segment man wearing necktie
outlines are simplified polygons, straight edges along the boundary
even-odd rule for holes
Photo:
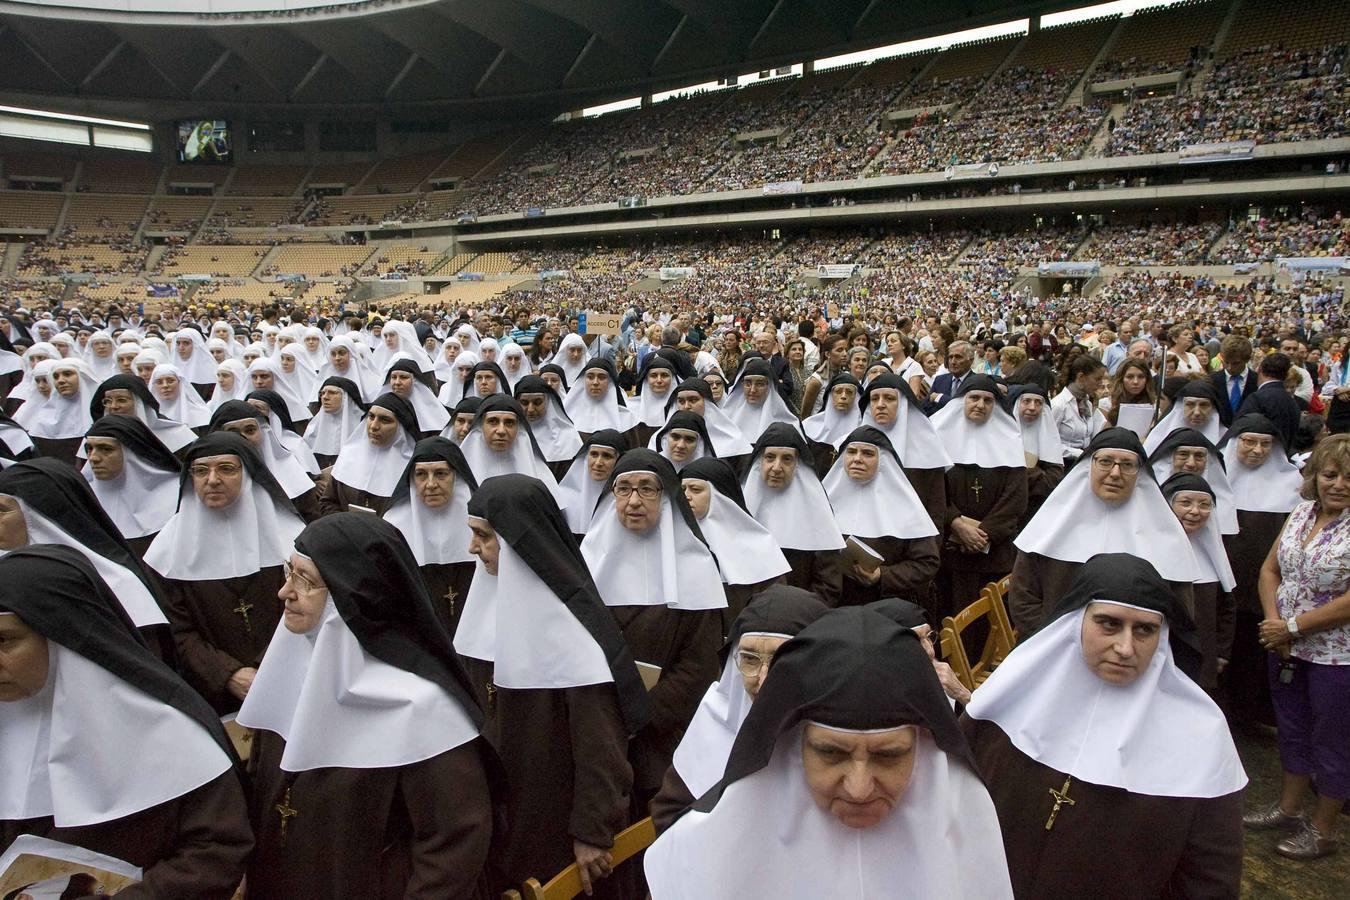
[[[1223,339],[1220,351],[1223,362],[1222,370],[1209,374],[1209,379],[1221,399],[1219,406],[1220,421],[1226,427],[1231,425],[1243,399],[1255,389],[1255,375],[1248,369],[1253,353],[1248,338],[1230,334]]]

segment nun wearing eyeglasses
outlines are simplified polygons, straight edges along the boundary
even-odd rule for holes
[[[614,468],[580,548],[606,606],[610,608],[636,661],[656,680],[649,693],[653,709],[652,722],[636,735],[630,747],[639,810],[657,792],[680,736],[708,685],[717,678],[717,652],[722,642],[722,612],[727,604],[718,565],[681,490],[680,480],[669,462],[654,452],[641,448],[626,452]]]
[[[189,447],[177,509],[146,552],[146,563],[160,575],[165,589],[166,604],[185,678],[222,714],[237,710],[247,693],[282,611],[277,592],[284,578],[282,569],[294,538],[305,526],[288,497],[251,445],[236,433],[214,432]]]
[[[445,438],[433,437],[418,442],[383,518],[399,530],[412,551],[438,617],[453,639],[474,574],[474,557],[468,550],[470,535],[467,523],[467,503],[478,485],[459,447]]]
[[[236,757],[214,711],[147,650],[107,584],[76,550],[42,544],[15,551],[0,560],[0,772],[0,855],[25,837],[52,840],[116,858],[142,869],[139,884],[120,890],[120,897],[228,900],[239,886],[253,844]],[[22,888],[5,896],[28,897]],[[79,890],[59,896],[92,896]]]
[[[485,734],[500,754],[508,785],[508,823],[512,830],[503,841],[497,890],[519,885],[527,876],[544,877],[576,862],[587,893],[611,872],[613,837],[629,820],[633,774],[627,759],[628,738],[646,725],[652,709],[628,646],[603,602],[578,545],[547,488],[538,479],[512,474],[487,479],[474,494],[469,505],[470,550],[479,560],[455,642],[486,715]]]
[[[1111,552],[1088,559],[1042,628],[1019,644],[974,694],[961,722],[997,808],[1013,887],[1018,898],[1089,897],[1103,894],[1126,900],[1153,900],[1160,897],[1230,898],[1239,896],[1243,856],[1242,793],[1247,779],[1222,712],[1193,679],[1201,659],[1192,619],[1161,575],[1141,557]]]
[[[315,481],[306,471],[301,461],[282,445],[279,438],[280,428],[274,428],[268,420],[269,416],[247,401],[226,401],[213,413],[208,426],[208,433],[226,431],[238,434],[250,443],[304,520],[308,522],[318,518],[322,513]]]
[[[994,806],[928,659],[914,632],[871,610],[850,607],[826,613],[778,649],[761,688],[732,745],[722,778],[646,850],[645,869],[653,900],[700,900],[711,897],[827,897],[838,900],[905,896],[959,900],[1001,900],[1012,897]]]
[[[766,678],[776,650],[829,610],[817,595],[779,583],[766,589],[738,614],[720,654],[722,673],[720,680],[709,687],[675,751],[672,764],[650,809],[658,832],[666,830],[680,814],[721,780],[732,744]]]
[[[1039,511],[1013,542],[1018,551],[1011,575],[1008,606],[1012,623],[1023,635],[1036,631],[1075,581],[1084,562],[1100,553],[1125,553],[1150,560],[1188,614],[1193,610],[1193,584],[1200,573],[1188,538],[1161,493],[1137,435],[1129,429],[1114,427],[1096,433]]]
[[[447,635],[438,622],[407,545],[393,526],[369,515],[342,512],[315,522],[296,537],[279,597],[286,610],[237,720],[258,733],[250,760],[254,784],[250,811],[258,841],[248,875],[248,897],[317,900],[340,897],[487,897],[487,859],[493,839],[496,758],[480,732],[483,717]]]

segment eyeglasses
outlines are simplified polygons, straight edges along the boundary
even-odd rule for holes
[[[289,562],[283,562],[284,577],[286,581],[294,584],[298,590],[306,592],[312,592],[323,589],[326,589],[326,585],[318,584],[317,585],[302,573],[291,566]]]
[[[771,663],[772,656],[759,654],[748,651],[738,651],[736,655],[736,663],[738,671],[745,676],[756,676]]]
[[[1130,460],[1108,457],[1093,456],[1092,463],[1099,472],[1108,473],[1118,466],[1122,474],[1127,475],[1137,474],[1140,466],[1136,458]]]
[[[214,465],[194,465],[189,468],[190,475],[197,480],[206,480],[213,472],[222,477],[232,477],[238,475],[242,470],[242,465],[229,463]]]
[[[618,500],[627,500],[636,492],[641,499],[649,501],[656,499],[661,495],[661,487],[645,484],[635,487],[628,484],[617,484],[613,489],[613,493]]]

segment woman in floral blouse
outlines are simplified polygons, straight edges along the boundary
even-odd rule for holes
[[[1260,574],[1260,595],[1265,617],[1260,626],[1260,642],[1270,653],[1271,690],[1276,713],[1283,779],[1280,801],[1271,807],[1246,816],[1247,827],[1295,831],[1276,846],[1277,853],[1295,859],[1312,859],[1335,852],[1337,819],[1350,793],[1350,435],[1340,434],[1322,440],[1304,470],[1303,502],[1292,511]],[[1317,801],[1310,819],[1301,813],[1311,781],[1316,780]]]

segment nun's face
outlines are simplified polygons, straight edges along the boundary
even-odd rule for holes
[[[685,390],[678,393],[676,397],[676,406],[677,410],[692,412],[700,416],[704,415],[705,407],[705,397],[696,390]]]
[[[673,461],[682,463],[690,460],[695,452],[699,438],[696,432],[686,429],[673,429],[666,435],[666,445]]]
[[[756,375],[747,375],[742,378],[741,389],[747,403],[753,406],[761,405],[766,400],[768,389],[768,377]]]
[[[1246,467],[1254,469],[1261,467],[1270,456],[1273,446],[1273,437],[1266,434],[1247,433],[1237,436],[1237,460]]]
[[[586,350],[585,345],[572,345],[568,347],[566,356],[569,363],[575,365],[581,364],[583,362]]]
[[[861,733],[837,730],[809,722],[803,730],[802,759],[804,774],[816,805],[850,828],[865,829],[879,824],[895,809],[906,791],[914,770],[918,740],[917,728],[910,726],[879,732]]]
[[[517,437],[519,424],[514,413],[510,412],[490,412],[483,418],[482,427],[485,440],[489,448],[496,452],[505,452],[511,447]]]
[[[29,627],[15,614],[0,613],[0,702],[12,702],[32,697],[42,689],[46,682],[49,668],[49,653],[47,640]]]
[[[562,380],[560,376],[552,372],[545,372],[540,376],[546,384],[556,392],[563,392]]]
[[[44,398],[50,397],[52,390],[51,382],[49,378],[45,376],[34,376],[34,384],[41,396]]]
[[[1214,412],[1213,404],[1209,399],[1190,397],[1183,398],[1182,414],[1187,426],[1200,431]]]
[[[767,447],[761,456],[760,465],[761,474],[766,486],[772,489],[779,490],[786,488],[793,481],[798,464],[798,453],[795,448]]]
[[[26,546],[29,541],[26,522],[22,509],[18,500],[10,496],[0,495],[0,550],[11,550]]]
[[[1038,395],[1026,395],[1018,399],[1018,413],[1022,423],[1031,424],[1039,419],[1044,409],[1044,399]]]
[[[1205,526],[1213,511],[1213,500],[1210,495],[1202,491],[1179,491],[1171,497],[1170,506],[1188,535],[1198,532]]]
[[[479,371],[474,376],[475,391],[479,397],[486,397],[499,391],[498,382],[496,375],[489,371]]]
[[[456,341],[447,340],[443,347],[443,357],[446,362],[453,363],[459,355],[462,349]]]
[[[148,385],[152,378],[154,369],[156,364],[152,362],[140,363],[135,365],[136,374]]]
[[[834,387],[831,391],[831,400],[834,410],[841,413],[846,413],[856,405],[856,388],[848,384],[841,384]]]
[[[97,358],[106,359],[110,357],[114,351],[114,346],[112,342],[106,338],[101,337],[91,342],[91,346],[94,354]]]
[[[178,378],[171,375],[165,375],[154,379],[153,386],[156,394],[162,402],[171,402],[177,400],[180,388]]]
[[[672,379],[670,370],[663,368],[654,368],[648,373],[647,380],[647,385],[657,396],[664,396],[670,388]]]
[[[970,391],[963,397],[964,413],[966,419],[976,424],[982,424],[988,421],[992,413],[995,399],[991,393],[983,391]]]
[[[661,481],[656,474],[649,472],[631,472],[618,476],[613,489],[616,502],[616,510],[620,523],[627,529],[641,533],[647,532],[658,524],[662,495]]]
[[[196,494],[203,505],[210,509],[222,509],[230,506],[239,498],[243,487],[244,467],[240,458],[232,454],[197,458],[191,464],[189,470]]]
[[[590,369],[585,374],[585,383],[588,396],[594,399],[603,399],[610,389],[610,379],[604,371],[599,369]]]
[[[1172,465],[1174,473],[1181,472],[1203,476],[1207,467],[1208,453],[1205,447],[1178,447],[1172,453]]]
[[[283,372],[287,374],[293,373],[296,369],[296,361],[294,357],[289,354],[280,354],[280,364]]]
[[[715,402],[720,402],[725,395],[726,385],[725,381],[719,377],[705,377],[704,379],[710,388]]]
[[[1134,682],[1147,668],[1158,647],[1162,631],[1163,617],[1160,613],[1100,601],[1089,604],[1084,612],[1081,640],[1083,658],[1088,667],[1103,680],[1118,686],[1126,686]]]
[[[398,421],[392,412],[381,407],[371,406],[366,418],[366,431],[369,442],[376,446],[387,446],[395,439],[399,429]]]
[[[133,364],[136,353],[128,353],[126,354],[118,354],[117,359],[117,367],[120,374],[134,374]]]
[[[331,363],[335,371],[339,373],[346,373],[350,364],[350,352],[345,346],[335,346],[330,348],[329,357]]]
[[[274,377],[272,372],[260,369],[250,373],[252,383],[255,390],[274,390]]]
[[[466,362],[457,365],[455,370],[461,382],[465,381],[469,378],[472,371],[473,365]]]
[[[111,480],[121,475],[124,468],[123,448],[119,441],[112,438],[90,436],[85,439],[85,451],[92,472],[97,480]]]
[[[210,350],[212,356],[218,364],[224,362],[227,357],[227,354],[225,348],[219,347],[215,347]]]
[[[587,470],[592,480],[599,482],[607,481],[618,459],[618,452],[609,446],[594,445],[588,448],[587,457]]]
[[[234,390],[235,386],[235,377],[233,373],[228,370],[222,370],[217,372],[217,384],[223,391],[230,392]]]
[[[255,361],[261,357],[260,353],[255,350],[253,351],[246,351],[243,355],[243,362],[246,367],[250,366]]]
[[[523,357],[515,353],[505,356],[504,360],[505,366],[505,371],[512,374],[519,373]]]
[[[321,389],[319,397],[321,408],[324,412],[336,414],[342,410],[344,393],[339,387],[328,386]]]
[[[392,351],[398,351],[400,344],[398,333],[391,329],[383,331],[382,338],[386,347]]]
[[[286,569],[286,578],[277,596],[284,602],[283,625],[293,634],[305,634],[311,631],[320,623],[327,601],[328,589],[314,563],[298,553],[292,555]]]
[[[481,361],[490,362],[495,362],[497,357],[497,348],[489,344],[481,345],[480,352]]]
[[[254,418],[247,418],[226,423],[222,426],[222,430],[229,431],[239,435],[245,439],[256,449],[261,449],[262,443],[262,430],[260,422]]]
[[[104,413],[128,416],[135,415],[135,398],[132,392],[126,389],[111,389],[104,392],[102,403]]]
[[[468,549],[470,553],[478,557],[482,562],[487,573],[494,576],[498,575],[498,567],[500,548],[499,542],[496,532],[487,520],[470,516],[467,520],[471,535]]]
[[[1090,484],[1093,493],[1100,499],[1109,503],[1121,503],[1128,499],[1133,491],[1138,477],[1140,462],[1139,457],[1131,451],[1118,449],[1104,449],[1096,452],[1091,459]]]
[[[875,364],[868,368],[865,374],[865,380],[869,381],[874,378],[878,377],[885,374],[891,374],[892,370],[887,365],[881,364]]]
[[[415,463],[412,479],[417,498],[428,508],[438,508],[448,503],[453,493],[454,481],[454,471],[448,462],[435,461]]]
[[[682,481],[682,489],[685,497],[696,518],[701,521],[708,513],[711,501],[711,487],[707,481],[696,479],[687,479]]]
[[[879,425],[885,426],[893,423],[896,419],[900,400],[899,391],[893,388],[875,388],[869,395],[869,409],[873,417]]]
[[[179,358],[186,361],[192,357],[193,343],[190,338],[180,338],[175,341],[175,347]]]
[[[849,444],[844,451],[845,472],[851,480],[860,483],[868,483],[874,479],[878,471],[880,456],[879,449],[874,445],[860,442]]]
[[[475,417],[474,413],[465,412],[456,414],[453,423],[455,439],[455,443],[461,443],[467,435],[473,423]]]
[[[392,371],[389,376],[389,383],[391,392],[401,397],[407,398],[412,394],[413,381],[413,377],[410,373],[403,371]]]
[[[59,369],[53,372],[53,379],[55,388],[58,394],[67,398],[77,396],[79,389],[79,375],[77,371],[72,369]]]
[[[756,697],[768,672],[773,655],[780,646],[787,642],[788,638],[780,636],[764,634],[747,634],[740,639],[736,653],[736,665],[747,693],[753,701]]]
[[[524,393],[517,398],[525,411],[527,421],[532,423],[543,419],[546,411],[546,396],[539,393]]]
[[[317,336],[305,336],[304,343],[309,352],[316,352],[320,346],[320,338]]]

